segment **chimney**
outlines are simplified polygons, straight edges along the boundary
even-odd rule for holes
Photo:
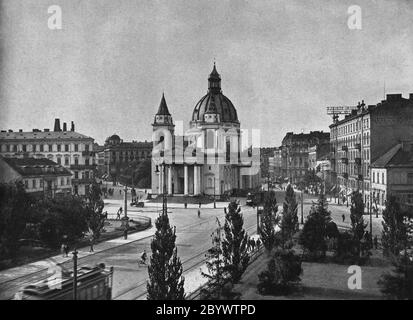
[[[57,118],[55,120],[54,128],[54,132],[59,132],[61,131],[60,124],[60,120],[61,119]]]
[[[67,125],[65,121],[63,124],[63,131],[67,131]]]
[[[47,128],[46,129],[45,127],[44,132],[49,132],[51,130]]]
[[[11,129],[9,129],[8,132],[11,133],[14,131]]]
[[[410,93],[409,95],[409,99],[412,100],[413,100],[413,93]]]
[[[75,131],[75,126],[73,121],[71,121],[71,131],[75,132],[73,131]]]
[[[19,132],[22,133],[24,131],[21,129],[19,129]]]

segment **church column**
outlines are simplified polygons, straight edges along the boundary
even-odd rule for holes
[[[198,195],[199,193],[199,177],[198,170],[199,170],[198,166],[194,165],[194,195]]]
[[[172,193],[172,169],[171,165],[169,166],[168,167],[168,194],[171,195]]]
[[[186,165],[184,165],[184,195],[188,195],[188,166]]]
[[[162,170],[161,166],[157,167],[159,168],[158,183],[158,194],[161,194],[162,192]]]

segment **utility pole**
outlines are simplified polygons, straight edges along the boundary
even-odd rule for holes
[[[302,226],[304,224],[303,211],[303,190],[301,190],[301,222]]]
[[[75,249],[72,253],[73,255],[73,300],[77,300],[77,266],[78,252],[76,248]]]
[[[214,176],[214,209],[216,209],[216,179]]]

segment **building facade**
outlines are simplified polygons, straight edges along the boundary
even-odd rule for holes
[[[65,122],[62,130],[59,119],[55,119],[55,123],[54,130],[45,129],[42,131],[38,129],[33,129],[32,132],[23,132],[23,129],[16,132],[12,130],[4,131],[3,129],[0,133],[0,156],[12,158],[33,158],[38,159],[45,158],[61,165],[72,172],[72,192],[75,194],[84,195],[88,192],[90,184],[94,181],[95,161],[95,156],[93,148],[94,139],[79,133],[75,132],[75,127],[73,121],[69,132]]]
[[[362,191],[367,210],[373,205],[371,170],[370,165],[400,141],[413,139],[413,94],[410,94],[409,99],[403,98],[401,94],[387,94],[386,99],[375,105],[366,106],[363,102],[358,104],[357,108],[341,120],[337,120],[330,126],[331,134],[330,144],[332,177],[341,199],[349,202],[351,193],[357,190]]]
[[[282,142],[282,176],[292,183],[296,184],[303,180],[304,177],[310,166],[309,163],[309,153],[311,147],[327,144],[330,140],[330,134],[322,131],[312,131],[309,133],[294,134],[292,131],[287,133]]]
[[[96,157],[99,159],[98,169],[101,174],[106,174],[109,180],[116,182],[122,174],[122,170],[134,163],[144,160],[151,160],[152,143],[147,141],[143,142],[131,141],[133,142],[124,142],[118,135],[114,134],[106,139],[104,146],[100,147]]]
[[[229,99],[223,95],[221,88],[221,78],[214,65],[213,70],[208,79],[208,92],[196,104],[193,110],[189,128],[185,133],[175,134],[175,125],[163,95],[153,123],[153,140],[154,146],[152,154],[152,193],[159,194],[164,190],[169,194],[218,196],[236,189],[240,189],[257,187],[260,182],[260,169],[259,148],[242,147],[240,124],[235,107]]]
[[[373,209],[382,212],[385,207],[388,196],[395,196],[399,201],[403,205],[413,206],[413,141],[404,141],[397,144],[371,164],[371,189],[372,205]]]
[[[72,192],[71,178],[72,174],[69,170],[46,158],[8,158],[0,157],[0,182],[7,183],[22,182],[26,192],[36,197],[55,197],[61,195],[70,195]]]

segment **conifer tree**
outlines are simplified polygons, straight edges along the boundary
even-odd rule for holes
[[[222,230],[221,223],[217,217],[217,227],[215,231],[211,234],[212,242],[212,247],[208,251],[206,255],[206,266],[209,272],[207,273],[202,272],[202,275],[208,279],[211,283],[210,288],[210,292],[208,292],[209,298],[220,298],[222,294],[222,290],[225,283],[226,278],[226,274],[224,271],[224,264],[222,246]]]
[[[406,213],[402,211],[400,204],[394,196],[390,196],[386,204],[386,208],[384,209],[382,214],[383,218],[382,227],[383,225],[382,236],[383,253],[387,255],[398,255],[402,249],[407,238],[407,226],[404,222],[405,217]]]
[[[365,228],[367,227],[367,223],[364,222],[363,213],[364,215],[364,207],[363,198],[361,192],[355,191],[352,195],[351,200],[352,204],[350,210],[351,227],[352,229],[353,239],[356,244],[356,248],[355,249],[359,256],[362,252],[361,248],[362,244],[362,240],[365,234]]]
[[[312,206],[310,213],[305,223],[301,234],[300,235],[300,242],[303,246],[305,250],[309,252],[313,258],[317,258],[324,257],[327,249],[326,239],[327,235],[327,225],[331,220],[330,213],[328,210],[328,204],[325,197],[324,193],[320,193],[317,204]]]
[[[288,184],[283,205],[283,213],[281,221],[281,230],[283,242],[283,247],[288,241],[292,241],[292,238],[296,231],[298,231],[298,206],[294,190],[292,186]]]
[[[224,238],[222,243],[222,247],[224,263],[224,271],[227,272],[232,283],[237,283],[241,277],[248,265],[249,260],[248,249],[248,236],[243,227],[243,218],[241,213],[241,209],[236,201],[233,201],[229,203],[228,209],[225,215],[224,234]]]
[[[151,244],[152,255],[150,259],[150,265],[148,266],[149,280],[147,284],[147,300],[181,300],[185,298],[184,289],[184,279],[182,275],[183,268],[180,260],[177,255],[177,249],[175,245],[176,235],[176,230],[170,226],[169,219],[165,209],[155,222],[156,230],[154,237]]]
[[[260,233],[262,242],[264,246],[269,254],[277,244],[276,232],[274,228],[278,223],[280,219],[276,216],[278,209],[277,203],[274,190],[266,193],[265,197],[264,206],[261,223]]]

